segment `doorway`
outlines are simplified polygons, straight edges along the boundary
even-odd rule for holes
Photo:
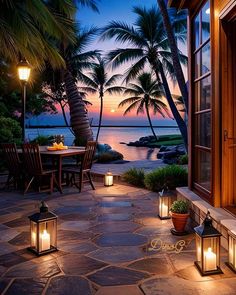
[[[222,127],[222,170],[221,185],[222,189],[221,200],[221,206],[235,215],[236,215],[236,22],[235,17],[232,17],[234,11],[230,11],[221,21],[221,36],[220,40],[221,44],[221,104],[222,113],[221,111]]]

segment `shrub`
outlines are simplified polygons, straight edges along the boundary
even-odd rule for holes
[[[145,187],[144,182],[144,180],[145,174],[143,169],[131,168],[122,175],[122,179],[128,183],[134,185],[138,187]]]
[[[170,209],[171,212],[175,213],[184,214],[188,213],[189,203],[187,201],[183,200],[178,200],[174,201]]]
[[[31,143],[36,143],[42,146],[49,145],[51,144],[53,140],[53,136],[49,136],[39,135],[39,136],[32,140]]]
[[[187,184],[187,170],[184,168],[180,166],[176,165],[171,165],[163,168],[160,168],[155,170],[150,173],[146,174],[144,182],[146,187],[151,190],[157,192],[162,190],[163,188],[168,187],[168,189],[173,190],[177,188],[175,187],[182,186],[186,186]]]
[[[178,164],[181,165],[187,165],[188,163],[188,154],[183,155],[179,156],[178,160]]]
[[[1,125],[0,134],[0,143],[16,143],[18,146],[21,142],[21,129],[20,125],[16,120],[9,118],[7,118],[0,116],[0,127]]]

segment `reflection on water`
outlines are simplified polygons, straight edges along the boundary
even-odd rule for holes
[[[136,141],[141,137],[151,135],[150,128],[124,127],[113,127],[109,128],[101,128],[99,142],[109,144],[113,149],[118,151],[124,155],[124,159],[132,161],[137,160],[145,160],[143,159],[155,160],[157,153],[159,149],[155,148],[138,147],[128,146],[124,144],[121,144],[121,142],[128,143],[131,141]],[[43,129],[45,128],[31,129],[26,129],[26,135],[29,140],[33,139],[39,135],[50,135],[61,134],[65,136],[65,145],[72,145],[74,139],[72,135],[69,130],[65,127],[66,128],[51,128]],[[155,130],[157,135],[179,134],[178,128],[166,128],[156,127]],[[95,137],[97,131],[97,127],[93,127],[93,133]]]

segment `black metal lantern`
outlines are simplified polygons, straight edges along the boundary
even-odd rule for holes
[[[229,237],[228,250],[228,262],[226,262],[226,265],[230,267],[230,269],[236,273],[236,235],[231,232],[228,232]]]
[[[196,251],[197,261],[195,261],[195,264],[202,276],[222,273],[222,270],[220,268],[220,241],[221,233],[213,227],[212,223],[212,219],[208,210],[205,220],[202,225],[194,228],[196,235]]]
[[[44,201],[41,201],[40,212],[34,214],[29,216],[30,224],[30,230],[31,244],[28,249],[38,255],[46,254],[57,250],[57,217],[53,212],[48,211],[48,207]]]
[[[168,191],[164,191],[164,189],[160,192],[159,193],[159,213],[158,215],[161,220],[166,219],[170,219],[171,217],[170,212],[170,208],[172,204],[172,202],[173,194],[172,194]]]

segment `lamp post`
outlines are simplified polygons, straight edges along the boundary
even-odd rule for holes
[[[17,68],[19,78],[23,85],[23,89],[22,104],[22,116],[21,114],[22,123],[21,121],[22,127],[22,141],[25,142],[25,119],[26,93],[26,85],[29,79],[30,75],[31,68],[28,62],[24,59],[23,59],[18,63]]]

